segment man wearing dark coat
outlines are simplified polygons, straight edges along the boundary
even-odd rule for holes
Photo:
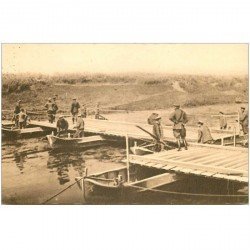
[[[164,147],[163,143],[161,143],[163,140],[163,129],[161,123],[161,117],[158,115],[157,115],[154,120],[153,127],[153,134],[155,137],[155,151],[158,152],[162,151],[164,148]]]
[[[243,130],[244,135],[248,134],[248,112],[244,106],[242,106],[240,111],[239,116],[240,123],[242,127],[242,132]]]
[[[80,107],[79,101],[78,103],[76,100],[76,98],[73,98],[73,101],[71,105],[71,110],[73,125],[75,121],[76,122],[77,122],[78,114]]]
[[[62,116],[59,116],[59,118],[57,122],[57,134],[58,138],[62,133],[67,133],[68,131],[68,129],[69,125],[67,120],[64,120],[66,119]]]
[[[173,133],[176,139],[177,139],[178,147],[178,151],[182,150],[181,149],[181,142],[183,141],[186,151],[188,148],[187,149],[186,135],[186,131],[185,124],[188,122],[187,115],[181,108],[180,110],[180,105],[176,104],[175,106],[174,104],[174,112],[170,115],[169,120],[173,122],[174,123],[173,128]]]
[[[12,120],[13,121],[15,122],[15,127],[19,127],[19,114],[21,110],[21,100],[19,100],[16,105],[13,114],[14,112]]]

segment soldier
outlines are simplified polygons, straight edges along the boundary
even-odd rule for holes
[[[176,105],[178,104],[174,105],[175,111],[170,115],[169,120],[173,122],[174,123],[173,128],[173,133],[176,139],[177,139],[178,147],[178,151],[182,150],[181,149],[181,141],[183,141],[186,150],[188,149],[187,147],[186,136],[186,132],[185,125],[188,121],[186,113],[181,109],[180,110],[180,105]]]
[[[82,113],[82,117],[85,118],[87,117],[87,111],[86,104],[84,104],[83,107]]]
[[[53,121],[54,123],[55,119],[58,108],[56,101],[56,95],[52,98],[53,108]]]
[[[53,123],[54,118],[53,118],[54,116],[53,111],[54,113],[53,108],[53,104],[51,98],[48,98],[48,101],[45,105],[46,110],[47,108],[48,120],[50,123]]]
[[[76,98],[73,98],[73,101],[71,105],[71,110],[73,125],[75,121],[76,123],[77,121],[78,114],[80,107],[79,101],[78,103],[76,100]]]
[[[25,128],[25,124],[27,115],[26,114],[23,108],[21,108],[21,110],[19,114],[18,113],[19,121],[19,128],[21,129]]]
[[[99,109],[100,105],[101,104],[97,103],[95,113],[95,119],[100,119],[100,107]]]
[[[226,117],[225,117],[223,112],[222,111],[218,112],[220,113],[220,129],[223,130],[227,128],[227,121]]]
[[[198,143],[207,144],[211,144],[213,143],[213,139],[211,135],[210,128],[209,130],[208,126],[204,125],[205,124],[201,121],[200,121],[197,123],[199,128],[198,131]]]
[[[76,126],[74,128],[78,129],[77,130],[73,136],[75,138],[79,138],[84,137],[84,122],[83,117],[84,119],[84,114],[81,114],[81,115],[78,119]]]
[[[21,100],[19,100],[16,105],[15,107],[13,116],[12,121],[16,122],[15,123],[15,127],[18,128],[19,126],[19,120],[18,116],[21,110]]]
[[[67,120],[65,120],[64,116],[60,115],[62,116],[59,116],[59,118],[57,122],[57,134],[58,138],[62,133],[67,133],[69,125]]]
[[[155,151],[158,152],[162,151],[164,148],[164,147],[163,143],[160,142],[163,142],[163,129],[161,123],[161,116],[157,115],[154,119],[155,121],[153,123],[153,135],[156,137],[155,142],[156,143],[155,146]]]
[[[243,130],[244,135],[248,134],[248,112],[244,106],[242,106],[240,112],[239,117],[240,123],[242,127],[242,132]]]

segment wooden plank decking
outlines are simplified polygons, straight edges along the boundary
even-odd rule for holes
[[[101,120],[92,119],[84,119],[85,123],[85,132],[91,132],[96,134],[100,134],[113,136],[124,137],[127,133],[131,137],[140,139],[153,139],[149,135],[137,128],[136,125],[138,125],[152,133],[152,126],[147,124],[141,124],[131,123],[119,121]],[[232,132],[228,131],[229,132],[221,131],[215,131],[211,134],[216,141],[222,138],[228,138],[233,136]],[[187,139],[189,142],[193,142],[197,141],[197,128],[187,127]],[[54,129],[56,128],[56,123],[52,124],[46,121],[31,121],[31,125]],[[162,129],[164,129],[164,139],[167,141],[175,141],[172,130],[172,126],[166,126]],[[74,131],[73,125],[71,119],[67,119],[69,123],[69,130]]]
[[[152,168],[156,168],[179,173],[190,174],[201,176],[205,176],[214,178],[218,178],[248,183],[248,149],[239,148],[239,149],[234,148],[218,147],[202,147],[192,146],[187,150],[178,151],[174,150],[166,151],[143,156],[131,155],[129,157],[129,163],[136,164]]]

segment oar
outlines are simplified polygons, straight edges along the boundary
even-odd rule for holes
[[[170,148],[165,142],[160,140],[154,135],[148,131],[138,125],[135,126],[151,136],[153,138],[158,142],[159,142],[168,148]]]

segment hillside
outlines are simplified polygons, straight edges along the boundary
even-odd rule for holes
[[[100,102],[101,106],[112,109],[141,110],[148,110],[166,108],[170,107],[174,103],[179,103],[183,106],[190,107],[206,105],[234,103],[236,99],[246,100],[248,92],[248,77],[219,77],[211,76],[169,75],[136,74],[118,75],[107,75],[97,74],[93,75],[83,74],[85,75],[78,74],[49,76],[45,75],[12,75],[4,74],[2,77],[2,110],[13,109],[14,104],[18,99],[22,99],[24,107],[30,110],[41,110],[46,102],[47,98],[58,94],[58,105],[61,110],[69,110],[71,101],[73,97],[77,98],[81,104],[87,103],[90,108],[95,106],[97,102]]]

